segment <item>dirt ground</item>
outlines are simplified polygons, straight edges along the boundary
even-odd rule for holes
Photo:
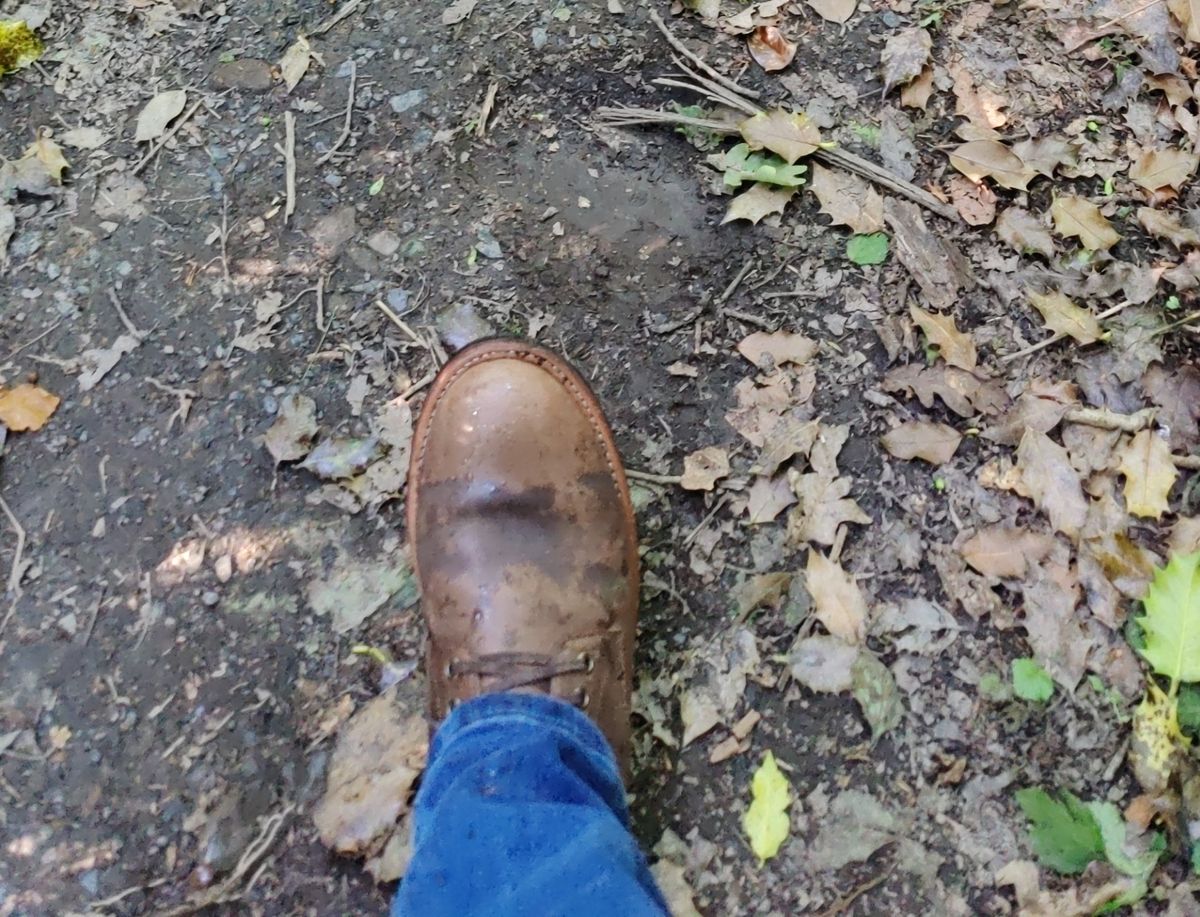
[[[63,399],[41,430],[8,433],[0,473],[6,516],[0,570],[8,579],[0,652],[0,915],[182,913],[221,889],[217,912],[268,914],[382,913],[392,888],[323,846],[312,823],[340,727],[379,691],[378,670],[352,646],[385,648],[406,710],[420,711],[422,622],[406,570],[403,486],[274,461],[263,437],[302,397],[312,399],[320,440],[380,435],[387,404],[417,407],[436,365],[465,340],[496,333],[530,336],[575,360],[605,403],[635,483],[646,568],[633,800],[638,838],[679,869],[701,914],[1011,914],[1018,899],[996,872],[1033,857],[1014,791],[1039,784],[1125,805],[1140,792],[1125,755],[1144,672],[1122,634],[1132,591],[1085,577],[1084,553],[1039,515],[1052,500],[998,486],[1021,439],[976,436],[1003,411],[948,409],[946,394],[916,402],[888,371],[943,367],[910,318],[910,305],[948,311],[971,335],[999,399],[1017,399],[1032,379],[1079,384],[1079,404],[1127,414],[1148,406],[1174,411],[1172,451],[1191,455],[1200,400],[1195,324],[1159,330],[1195,307],[1188,284],[1160,279],[1183,255],[1139,227],[1131,212],[1147,201],[1124,177],[1126,144],[1188,127],[1154,118],[1149,85],[1106,109],[1114,59],[1062,51],[1062,7],[865,2],[843,28],[798,3],[784,19],[800,51],[784,73],[764,74],[735,36],[654,5],[712,66],[762,93],[760,104],[806,108],[829,139],[952,201],[955,100],[944,72],[927,111],[881,95],[880,50],[895,31],[937,13],[933,60],[967,59],[1011,100],[1011,137],[1080,132],[1083,167],[1023,192],[988,186],[983,196],[1044,213],[1059,194],[1093,195],[1114,175],[1123,237],[1118,260],[1087,262],[1063,239],[1044,264],[1000,244],[989,228],[923,215],[935,238],[964,250],[977,280],[932,303],[894,225],[891,256],[879,266],[847,261],[846,236],[805,188],[779,217],[721,225],[727,202],[702,150],[667,125],[622,129],[597,122],[598,107],[696,102],[650,81],[672,72],[671,51],[639,4],[481,0],[462,21],[444,25],[442,3],[303,0],[53,0],[39,62],[0,80],[0,154],[14,160],[46,128],[71,162],[63,186],[11,198],[16,221],[0,283],[0,382],[33,382]],[[834,468],[868,523],[839,518],[835,542],[798,538],[785,506],[755,520],[760,446],[726,420],[775,366],[751,363],[737,348],[751,333],[802,332],[817,348],[783,374],[796,419],[846,431]],[[814,691],[797,680],[791,655],[817,628],[801,572],[814,544],[856,577],[872,609],[861,640],[883,664],[901,712],[877,742],[852,693]],[[1124,520],[1114,451],[1121,433],[1074,424],[1061,433],[1093,506],[1116,506],[1128,550],[1160,561],[1195,534],[1195,471],[1181,470],[1165,516]],[[1041,629],[1027,625],[1054,576],[985,576],[966,567],[957,550],[975,529],[1004,522],[1035,529],[1070,582],[1067,610]],[[1099,311],[1135,299],[1108,327],[1114,338],[1086,349],[1069,340],[1010,363],[1002,358],[1047,336],[1023,295],[1031,270]],[[789,842],[761,866],[740,829],[752,775],[770,749],[794,789]],[[938,466],[895,458],[879,439],[898,423],[925,417],[969,434]],[[1175,833],[1141,910],[1197,914],[1186,850]],[[1006,685],[1012,659],[1034,656],[1058,682],[1047,704],[1015,700]],[[159,92],[187,90],[168,134],[135,141],[139,112]],[[712,446],[729,464],[705,490],[680,477],[685,457]],[[276,65],[302,33],[316,54],[290,93]],[[792,450],[770,487],[794,485],[809,449]],[[1156,365],[1177,395],[1155,399],[1142,375]],[[1040,875],[1048,890],[1103,883],[1094,870],[1079,880]],[[1188,185],[1159,201],[1184,214],[1197,201]],[[394,475],[405,455],[400,441],[371,468]],[[294,213],[287,214],[287,160],[295,159]]]

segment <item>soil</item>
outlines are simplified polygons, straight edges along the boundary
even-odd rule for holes
[[[839,462],[872,526],[851,529],[840,554],[881,603],[927,594],[953,607],[929,564],[913,570],[895,561],[896,541],[917,528],[927,545],[949,544],[979,498],[972,477],[995,447],[968,439],[936,491],[927,465],[893,463],[879,448],[889,402],[868,399],[891,362],[873,323],[904,308],[911,282],[900,265],[856,269],[810,197],[797,200],[783,225],[726,225],[699,152],[670,128],[618,132],[592,122],[600,104],[661,105],[666,96],[649,81],[671,70],[669,51],[639,6],[614,15],[602,5],[482,1],[462,24],[441,26],[441,4],[368,1],[320,36],[314,30],[338,8],[320,0],[95,3],[60,0],[42,31],[48,50],[37,67],[0,80],[0,153],[16,157],[40,127],[95,126],[107,136],[99,150],[68,149],[69,183],[49,198],[23,198],[7,274],[0,276],[0,375],[7,384],[33,380],[64,399],[44,430],[7,437],[2,494],[28,536],[21,555],[28,563],[0,634],[0,915],[166,913],[232,870],[266,815],[297,805],[260,876],[221,912],[268,914],[384,913],[391,888],[321,846],[309,816],[321,793],[341,710],[373,697],[377,679],[352,645],[384,646],[398,662],[421,659],[420,608],[394,599],[346,634],[310,606],[308,589],[344,557],[404,561],[403,497],[354,514],[323,499],[314,475],[273,461],[261,441],[288,394],[314,398],[322,434],[366,435],[373,411],[405,392],[414,406],[456,333],[443,310],[461,303],[494,333],[532,335],[575,361],[605,402],[628,465],[651,474],[677,474],[683,455],[718,442],[749,459],[723,418],[750,367],[733,346],[759,326],[801,331],[824,343],[812,414],[852,430]],[[1131,794],[1119,727],[1088,688],[1043,707],[987,704],[974,689],[981,671],[1005,672],[1021,638],[957,611],[954,644],[939,654],[882,652],[902,669],[906,722],[874,744],[852,698],[779,685],[798,622],[787,602],[750,619],[764,662],[741,702],[762,715],[749,751],[710,765],[721,730],[680,750],[653,738],[651,716],[639,717],[633,797],[637,834],[649,851],[667,829],[715,844],[709,863],[691,879],[704,914],[823,914],[845,897],[842,913],[1011,913],[1011,890],[993,885],[995,867],[1029,854],[1010,788],[1046,781],[1119,800]],[[711,495],[642,481],[636,489],[648,571],[638,669],[666,681],[733,629],[734,589],[747,573],[802,568],[804,553],[786,542],[782,525],[745,527]],[[839,34],[811,16],[798,25],[801,67],[876,97],[878,46],[897,16],[881,6]],[[887,842],[867,861],[814,874],[805,864],[835,797],[847,789],[871,792],[896,818]],[[786,766],[798,798],[791,845],[760,869],[739,829],[751,775],[767,748]],[[129,172],[152,148],[132,140],[137,113],[155,92],[183,86],[203,105],[143,167],[144,215],[104,209],[105,181]],[[73,361],[128,332],[116,303],[143,337],[91,391],[80,390]],[[715,66],[778,99],[789,93],[744,59],[740,44],[688,35]],[[321,55],[292,93],[263,74],[303,32]],[[285,220],[284,112],[297,116],[295,213]],[[264,340],[233,343],[256,328],[255,304],[273,291],[285,304]],[[349,138],[321,165],[340,135],[352,60],[357,84]],[[961,315],[994,319],[994,292],[971,292]],[[347,385],[364,373],[370,383],[361,415],[347,399]],[[474,133],[489,84],[499,84],[485,136]],[[847,147],[868,157],[879,153],[850,133]],[[812,297],[763,298],[810,284]],[[396,249],[368,243],[380,230],[394,234]],[[678,737],[676,701],[666,696],[667,722]],[[420,666],[404,687],[419,704]],[[6,538],[0,570],[19,559]],[[678,361],[695,368],[694,377],[667,372]],[[753,272],[717,303],[747,264]],[[407,331],[374,304],[388,303]]]

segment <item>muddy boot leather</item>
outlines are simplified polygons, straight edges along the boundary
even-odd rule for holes
[[[488,691],[541,690],[583,708],[604,732],[624,766],[628,763],[633,654],[639,586],[636,528],[626,480],[613,437],[598,402],[583,379],[560,358],[530,343],[493,339],[473,345],[456,355],[439,373],[417,422],[408,485],[408,520],[429,634],[427,664],[432,715],[440,720],[454,704]]]

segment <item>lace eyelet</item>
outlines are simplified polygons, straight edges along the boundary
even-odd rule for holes
[[[589,674],[593,672],[595,665],[594,657],[589,652],[581,652],[578,658],[585,666],[584,673]]]
[[[443,671],[444,677],[449,678],[455,677],[454,668],[455,662],[452,660],[446,663]]]

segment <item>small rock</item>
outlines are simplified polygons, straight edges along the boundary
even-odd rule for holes
[[[391,97],[389,103],[393,111],[397,114],[404,114],[416,108],[424,102],[428,92],[424,89],[413,89]]]
[[[386,294],[386,304],[398,314],[402,315],[408,311],[410,299],[410,292],[405,289],[396,288],[388,290]]]
[[[233,570],[233,557],[227,554],[217,558],[214,564],[214,572],[219,582],[226,583],[231,579]]]
[[[436,324],[440,340],[452,352],[460,350],[476,340],[494,335],[494,330],[490,323],[480,316],[469,303],[459,302],[444,309],[437,315]]]
[[[376,232],[367,240],[367,246],[383,257],[391,257],[399,250],[401,243],[400,237],[392,231],[384,229]]]
[[[535,50],[540,50],[544,48],[548,40],[548,34],[546,29],[542,27],[535,27],[531,32],[532,43]]]
[[[481,228],[478,234],[478,238],[475,247],[479,254],[486,258],[493,260],[500,259],[503,253],[499,242],[489,228]]]
[[[272,87],[271,67],[268,62],[254,59],[246,59],[220,63],[212,72],[212,81],[218,87],[228,89],[240,89],[260,92],[268,90]]]
[[[213,590],[207,590],[202,593],[201,600],[206,607],[213,607],[219,603],[219,594]]]
[[[57,625],[62,632],[69,638],[74,637],[78,630],[78,621],[77,617],[73,612],[69,612],[57,621]]]
[[[316,246],[318,253],[324,257],[332,257],[353,237],[356,229],[355,209],[351,206],[345,206],[320,218],[308,232]]]

